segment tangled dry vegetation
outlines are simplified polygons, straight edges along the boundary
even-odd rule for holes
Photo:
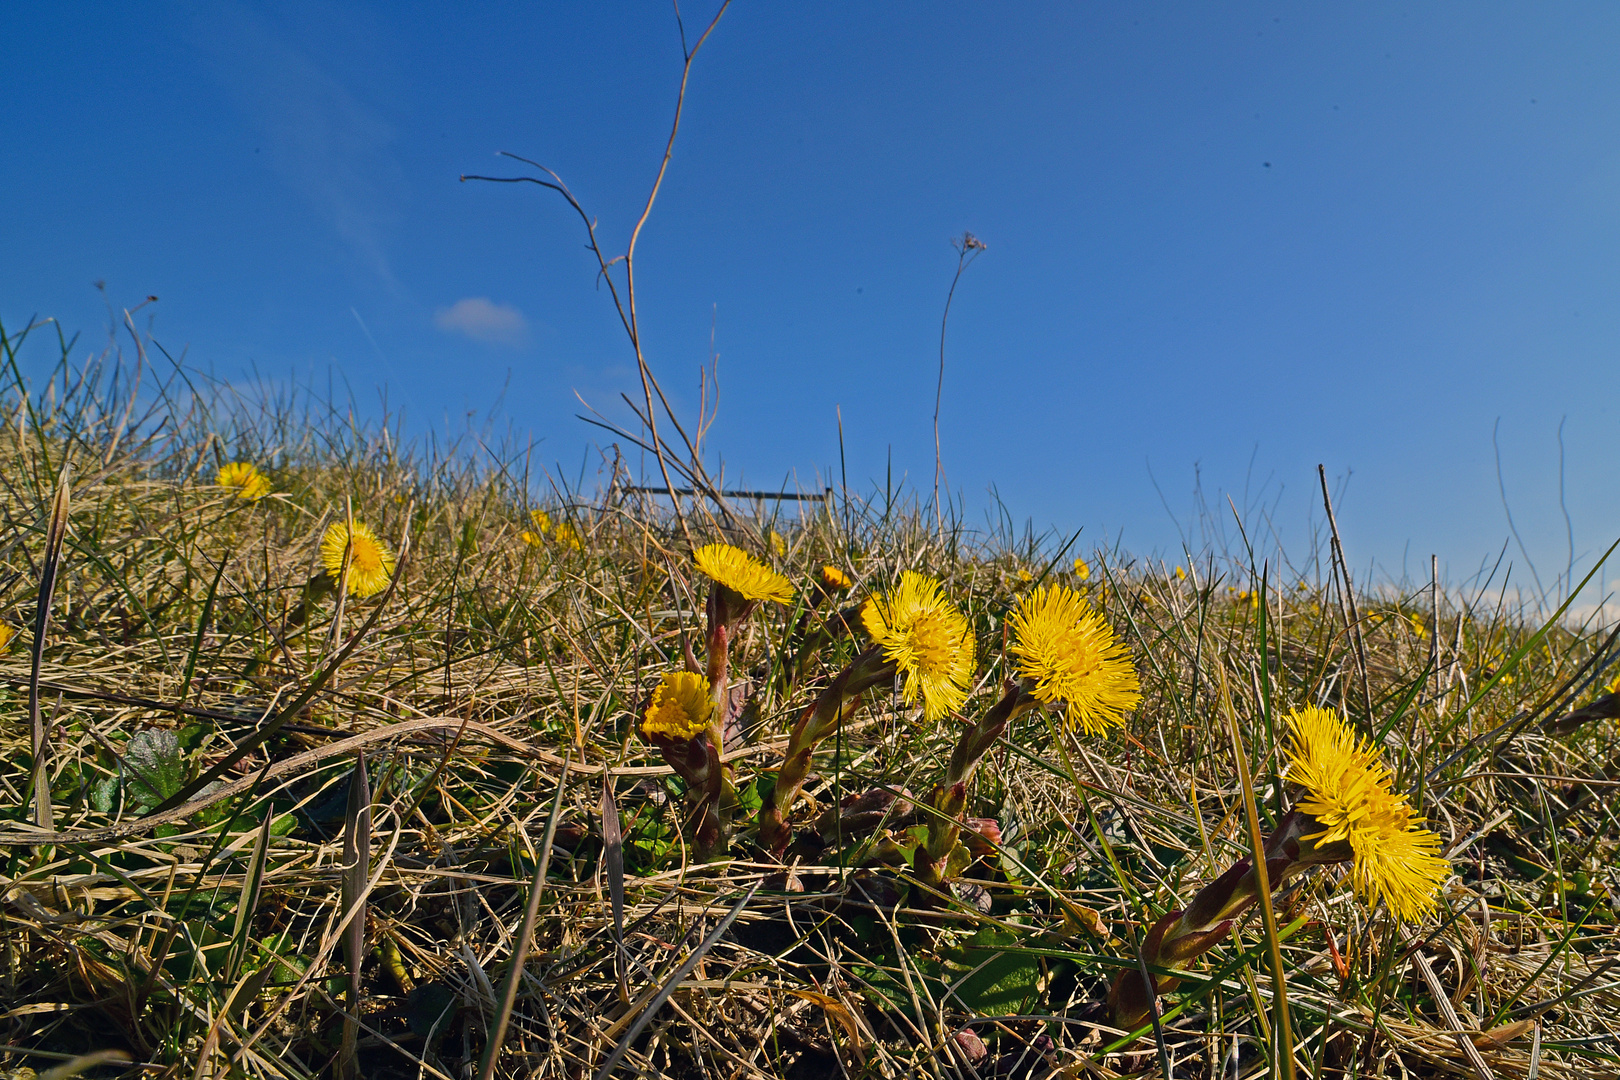
[[[0,1068],[136,1076],[665,1076],[688,1077],[1255,1075],[1278,1070],[1268,934],[1252,912],[1182,975],[1155,1030],[1117,1032],[1099,1004],[1152,925],[1251,849],[1221,687],[1245,743],[1255,809],[1269,828],[1288,807],[1276,717],[1297,704],[1341,708],[1372,737],[1441,840],[1454,870],[1435,916],[1405,926],[1357,901],[1335,866],[1301,875],[1273,898],[1299,1074],[1612,1077],[1620,1045],[1613,791],[1620,783],[1609,635],[1561,620],[1545,628],[1508,604],[1503,568],[1463,589],[1358,592],[1352,617],[1325,553],[1299,566],[1271,554],[1205,552],[1174,569],[1088,548],[1083,581],[1061,539],[951,530],[904,501],[847,495],[775,518],[771,506],[686,508],[683,520],[628,493],[611,463],[595,496],[541,486],[520,461],[416,443],[295,394],[243,398],[178,367],[63,364],[27,392],[7,338],[0,615],[16,632],[0,662],[3,944]],[[1144,698],[1122,731],[1084,736],[1030,710],[997,739],[967,790],[967,814],[993,822],[944,891],[919,889],[907,864],[875,849],[918,844],[926,824],[904,796],[860,817],[870,792],[923,793],[940,777],[964,721],[927,726],[899,694],[880,691],[816,753],[793,828],[840,839],[767,856],[741,824],[725,858],[699,863],[681,832],[682,784],[637,729],[653,687],[701,642],[705,591],[690,545],[720,539],[754,553],[795,583],[797,602],[760,608],[731,653],[738,718],[725,742],[743,810],[768,791],[791,724],[859,644],[833,632],[824,648],[793,653],[807,624],[837,628],[836,607],[803,601],[824,564],[849,575],[851,603],[918,569],[938,578],[977,634],[977,681],[962,716],[982,714],[1007,676],[1005,619],[1015,599],[1043,579],[1081,591],[1131,650]],[[365,600],[311,588],[328,524],[364,522],[401,554],[391,589]],[[251,461],[274,489],[259,499],[215,484],[221,465]],[[54,574],[54,596],[37,677],[30,664],[40,584]],[[49,559],[54,502],[66,514],[59,563]],[[45,748],[35,756],[29,701],[37,697]]]

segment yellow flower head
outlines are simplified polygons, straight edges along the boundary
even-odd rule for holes
[[[829,564],[823,566],[819,572],[819,579],[821,584],[827,591],[831,592],[847,590],[853,586],[853,581],[843,572],[835,566]]]
[[[1411,615],[1410,620],[1414,634],[1421,640],[1427,638],[1427,628],[1421,617],[1415,615]]]
[[[1033,574],[1026,568],[1020,567],[1017,572],[1018,579],[1022,582],[1028,582],[1033,580]]]
[[[220,486],[231,489],[236,497],[247,500],[258,500],[271,493],[273,489],[272,482],[266,477],[251,463],[233,462],[222,466],[216,477],[216,483]]]
[[[549,515],[541,509],[532,509],[529,516],[534,527],[534,532],[544,535],[550,531],[552,524]]]
[[[698,570],[716,583],[737,593],[751,601],[768,600],[785,604],[792,599],[792,588],[787,578],[766,566],[745,552],[728,544],[714,543],[697,548],[692,555]]]
[[[945,598],[939,582],[919,573],[905,570],[895,591],[869,599],[861,610],[861,621],[884,656],[906,676],[903,693],[907,705],[922,700],[925,720],[931,724],[960,707],[966,699],[973,678],[975,663],[975,640],[971,627],[959,611]]]
[[[583,549],[583,539],[578,529],[570,522],[565,521],[555,527],[554,538],[557,543],[572,550],[578,551]]]
[[[1065,702],[1067,721],[1090,734],[1104,733],[1110,725],[1123,725],[1125,713],[1140,703],[1139,681],[1127,649],[1117,638],[1111,627],[1082,597],[1064,585],[1043,586],[1022,597],[1008,624],[1013,636],[1011,651],[1018,660],[1019,674],[1035,682],[1035,697],[1046,703]]]
[[[528,546],[537,547],[541,544],[542,540],[541,535],[529,530],[523,530],[519,535],[520,540]]]
[[[1073,561],[1073,570],[1076,576],[1081,581],[1087,581],[1091,575],[1091,569],[1087,561],[1082,558],[1078,557]]]
[[[395,556],[382,541],[363,523],[355,522],[352,540],[346,522],[336,521],[327,528],[320,546],[320,561],[334,582],[341,577],[346,549],[350,559],[347,582],[349,594],[357,598],[366,598],[381,592],[386,588],[395,569]]]
[[[1382,899],[1399,920],[1416,921],[1435,908],[1437,893],[1450,874],[1449,864],[1440,854],[1440,838],[1417,820],[1406,796],[1393,792],[1393,776],[1369,741],[1358,740],[1342,717],[1328,710],[1308,707],[1290,712],[1287,719],[1292,735],[1291,763],[1287,777],[1307,790],[1298,807],[1322,827],[1320,832],[1305,837],[1321,846],[1344,841],[1353,852],[1352,879],[1357,893],[1370,907]]]
[[[8,650],[11,641],[15,635],[16,631],[14,627],[9,624],[4,622],[0,622],[0,655]]]
[[[1186,571],[1181,565],[1177,565],[1174,570],[1174,576],[1179,581],[1185,580],[1186,576]]]
[[[776,530],[770,530],[768,537],[768,541],[772,551],[777,557],[785,557],[788,552],[788,546],[786,540]]]
[[[703,675],[689,672],[666,673],[654,693],[641,727],[646,736],[660,735],[677,740],[690,739],[707,729],[713,710],[710,684]]]

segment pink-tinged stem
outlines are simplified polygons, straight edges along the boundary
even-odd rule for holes
[[[763,805],[760,815],[759,843],[768,851],[778,855],[787,848],[792,833],[785,820],[809,773],[815,746],[837,731],[841,723],[859,707],[861,693],[875,685],[894,678],[896,669],[875,646],[862,653],[823,690],[812,704],[806,708],[790,733],[790,738],[774,789]]]
[[[700,861],[709,861],[724,855],[726,844],[725,825],[721,812],[721,798],[723,791],[723,770],[718,751],[705,731],[689,739],[672,739],[663,735],[649,736],[666,762],[686,781],[688,805],[683,828],[693,847],[695,857]]]
[[[1223,940],[1237,917],[1259,900],[1259,885],[1252,858],[1245,857],[1199,891],[1185,910],[1169,913],[1152,926],[1142,944],[1142,958],[1149,967],[1179,969]],[[1346,842],[1319,846],[1304,838],[1320,831],[1320,826],[1309,816],[1295,809],[1284,816],[1265,845],[1266,871],[1272,892],[1311,866],[1348,861],[1353,855]],[[1169,975],[1156,975],[1151,989],[1138,971],[1133,969],[1119,974],[1107,997],[1115,1026],[1129,1030],[1139,1027],[1151,1017],[1155,997],[1174,988],[1179,980]]]

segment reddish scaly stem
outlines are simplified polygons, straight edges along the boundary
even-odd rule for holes
[[[812,755],[817,744],[835,733],[843,722],[860,705],[860,696],[865,690],[894,677],[897,668],[875,647],[863,652],[823,690],[801,715],[791,732],[784,759],[779,769],[775,787],[760,811],[759,843],[768,851],[779,854],[786,849],[792,833],[785,820],[810,770]]]

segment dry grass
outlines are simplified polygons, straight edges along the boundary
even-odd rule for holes
[[[1536,624],[1506,602],[1500,575],[1463,591],[1359,594],[1369,717],[1355,651],[1327,574],[1220,551],[1201,552],[1186,575],[1094,550],[1088,592],[1134,649],[1146,699],[1123,734],[1057,743],[1039,713],[1011,729],[976,778],[968,813],[1000,821],[1003,849],[978,863],[945,911],[919,909],[903,869],[862,867],[856,842],[799,861],[789,891],[741,834],[727,862],[693,865],[678,833],[674,779],[632,723],[650,686],[700,635],[701,594],[676,520],[624,493],[611,460],[591,497],[552,485],[543,508],[581,541],[522,539],[542,477],[477,445],[424,446],[299,393],[244,395],[160,360],[61,366],[26,393],[11,338],[0,453],[0,617],[20,631],[0,661],[0,837],[4,838],[0,1067],[45,1069],[90,1051],[121,1050],[129,1063],[92,1065],[98,1075],[306,1077],[339,1070],[347,1031],[362,1076],[476,1076],[540,862],[549,867],[495,1075],[591,1077],[623,1043],[617,1074],[722,1077],[1109,1075],[1160,1072],[1162,1050],[1179,1076],[1267,1071],[1271,987],[1258,920],[1247,920],[1167,1000],[1162,1047],[1102,1029],[1095,1003],[1146,927],[1247,850],[1239,791],[1218,708],[1220,672],[1232,690],[1264,818],[1282,808],[1274,718],[1290,704],[1332,703],[1376,735],[1447,845],[1456,869],[1439,918],[1407,929],[1366,911],[1331,870],[1276,897],[1300,1074],[1612,1077],[1620,1047],[1620,949],[1614,934],[1620,745],[1613,718],[1547,724],[1602,692],[1615,642],[1588,627]],[[1002,617],[1028,577],[1071,577],[1061,539],[943,530],[912,502],[850,496],[787,520],[750,507],[687,519],[693,534],[748,546],[800,583],[827,561],[854,576],[856,597],[914,567],[942,578],[979,633],[982,683],[966,712],[987,708],[1003,676]],[[809,792],[823,807],[873,786],[926,790],[954,741],[885,696],[821,754]],[[732,751],[741,784],[769,775],[792,719],[851,648],[832,644],[796,679],[783,647],[798,610],[757,615],[734,663],[751,688],[750,729]],[[350,513],[408,552],[392,593],[368,602],[306,597],[324,524]],[[69,527],[39,679],[52,835],[36,835],[28,713],[31,633],[51,502],[63,461],[74,462]],[[248,503],[211,484],[220,463],[256,462],[277,494]],[[152,808],[243,746],[251,747],[179,814]],[[358,997],[351,996],[344,919],[361,930]],[[345,846],[370,856],[345,874]]]

